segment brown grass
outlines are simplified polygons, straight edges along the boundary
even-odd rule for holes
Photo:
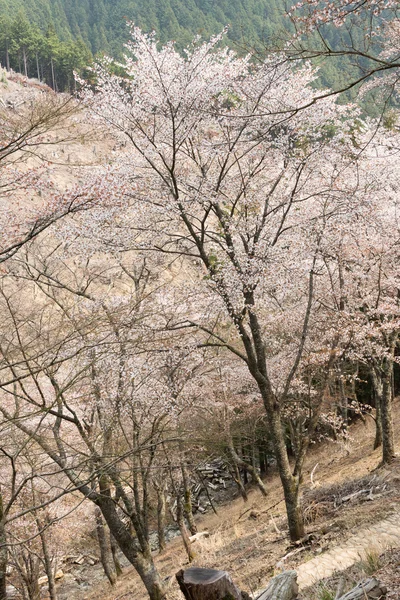
[[[359,422],[351,427],[352,440],[345,446],[334,443],[321,444],[311,449],[308,457],[304,477],[304,511],[309,524],[307,530],[316,532],[316,540],[306,552],[302,552],[285,562],[285,568],[291,568],[313,556],[318,549],[325,549],[340,544],[361,525],[379,520],[387,515],[393,504],[400,505],[400,479],[397,473],[398,465],[377,470],[380,460],[380,450],[373,451],[374,427],[371,419],[365,424]],[[218,515],[210,514],[199,518],[197,522],[199,530],[208,530],[211,537],[202,539],[194,544],[196,554],[195,565],[229,570],[236,584],[242,589],[251,593],[264,587],[275,572],[277,562],[290,550],[280,484],[276,474],[266,480],[269,494],[265,500],[257,490],[251,490],[246,506],[240,498],[219,509]],[[104,600],[142,600],[147,596],[133,569],[128,568],[113,591],[106,582],[81,596],[82,600],[93,600],[100,597]],[[182,600],[173,577],[178,569],[188,567],[180,539],[176,538],[168,546],[164,554],[156,557],[156,562],[163,576],[170,577],[172,582],[169,600]],[[361,498],[353,502],[340,503],[341,498],[367,486],[385,486],[388,500],[382,501],[382,496],[364,503]],[[348,585],[360,580],[360,566],[352,567]],[[306,600],[320,600],[321,587],[311,592]],[[400,417],[400,404],[397,400],[394,407],[395,423]],[[258,512],[258,518],[248,518],[251,508]],[[310,481],[310,473],[318,463],[313,475],[314,487]]]

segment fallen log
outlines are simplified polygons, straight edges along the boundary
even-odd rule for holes
[[[298,593],[297,572],[293,570],[288,570],[272,578],[268,584],[267,588],[255,599],[257,600],[296,600]]]
[[[185,570],[181,570],[175,575],[180,588],[186,600],[247,600],[249,596],[240,592],[233,582],[229,574],[225,571],[210,569],[193,567]]]
[[[354,588],[338,599],[339,600],[377,600],[386,598],[387,588],[380,581],[375,578],[370,578],[361,582]]]

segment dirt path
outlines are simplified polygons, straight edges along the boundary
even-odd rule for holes
[[[396,512],[387,518],[373,525],[363,528],[355,535],[349,538],[345,544],[336,547],[300,565],[296,568],[298,575],[298,580],[299,588],[303,589],[322,579],[329,577],[335,572],[344,570],[351,566],[355,563],[365,558],[367,553],[373,551],[380,553],[389,548],[393,548],[400,547],[400,512]]]

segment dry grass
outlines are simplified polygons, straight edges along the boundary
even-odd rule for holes
[[[292,568],[312,557],[318,549],[328,549],[340,544],[364,523],[371,523],[385,517],[394,503],[400,503],[400,480],[397,467],[376,470],[380,460],[380,450],[373,451],[374,428],[372,421],[366,424],[358,423],[351,428],[352,441],[346,449],[338,444],[322,445],[313,448],[308,457],[304,478],[304,505],[305,515],[313,513],[308,529],[317,532],[317,542],[306,552],[302,552],[285,562],[285,568]],[[194,544],[196,555],[194,565],[229,570],[236,584],[242,589],[251,592],[264,588],[270,577],[274,575],[277,563],[290,550],[280,484],[277,476],[272,476],[266,481],[269,495],[265,500],[256,489],[250,491],[247,506],[240,498],[218,509],[218,515],[205,515],[197,521],[199,530],[210,531],[210,537],[201,539]],[[147,596],[133,569],[127,569],[114,591],[105,583],[82,595],[78,600],[93,600],[100,597],[104,600],[142,600]],[[171,542],[163,555],[155,558],[163,577],[171,577],[172,584],[167,600],[182,600],[173,576],[179,569],[188,567],[179,537]],[[307,590],[306,600],[329,600],[329,593],[337,588],[339,577],[334,577],[313,589]],[[374,487],[377,496],[366,502],[359,500],[339,503],[341,498],[360,490],[364,486]],[[363,577],[361,564],[350,568],[346,583],[346,589],[350,589]],[[395,402],[395,421],[400,420],[400,402]],[[379,494],[385,484],[388,499],[383,502]],[[248,518],[252,508],[259,514],[256,519]],[[313,472],[314,486],[311,485],[310,474],[318,462],[318,468]]]
[[[388,589],[387,600],[399,600],[400,596],[400,549],[389,550],[381,554],[372,547],[368,553],[366,559],[362,560],[346,570],[329,578],[322,580],[306,589],[303,596],[306,600],[330,600],[335,598],[339,586],[342,590],[343,595],[364,579],[373,576],[382,581]]]

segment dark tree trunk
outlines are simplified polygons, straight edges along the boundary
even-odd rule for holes
[[[184,513],[188,523],[190,533],[193,535],[197,533],[197,527],[193,516],[192,501],[191,492],[188,474],[184,456],[182,456],[181,461],[181,469],[183,485],[184,501]]]
[[[8,557],[6,532],[4,519],[3,504],[3,497],[0,492],[0,600],[6,600],[7,595],[6,592],[7,570]]]
[[[388,464],[392,462],[395,456],[394,439],[392,412],[392,385],[393,363],[386,358],[382,376],[382,399],[381,410],[382,432],[382,461],[384,464]]]
[[[182,500],[179,490],[176,497],[177,505],[177,515],[176,519],[182,538],[183,542],[188,558],[189,562],[193,561],[195,557],[189,537],[187,529],[184,520],[184,514]]]
[[[279,474],[283,489],[289,529],[290,539],[295,541],[304,537],[305,533],[303,516],[299,500],[299,494],[300,472],[295,476],[292,474],[283,433],[279,410],[273,404],[272,408],[269,400],[264,392],[265,399],[264,402],[266,406],[268,419],[273,446]]]
[[[265,451],[265,449],[263,445],[259,445],[258,448],[259,457],[260,475],[261,478],[266,476],[268,472],[268,468],[267,455]]]
[[[376,426],[374,445],[374,450],[382,445],[382,425],[381,414],[382,398],[383,388],[382,381],[375,368],[371,365],[370,372],[372,383],[374,397],[375,409],[375,428]]]
[[[50,600],[57,600],[57,595],[55,581],[54,567],[50,553],[47,541],[47,533],[44,528],[44,524],[42,523],[40,519],[37,519],[37,524],[39,528],[44,560],[45,570],[48,580],[48,585]]]
[[[117,577],[114,567],[114,562],[109,539],[106,533],[100,508],[96,507],[95,510],[96,532],[98,540],[102,565],[104,572],[108,579],[111,585],[115,585]]]
[[[242,481],[240,472],[238,466],[235,461],[234,461],[232,465],[231,464],[231,469],[233,472],[233,477],[235,482],[238,487],[241,496],[244,502],[248,502],[248,496],[245,488]]]
[[[198,568],[190,568],[184,571],[182,570],[175,575],[180,588],[186,600],[242,600],[242,594],[234,584],[229,574],[225,571],[220,571],[212,569]]]
[[[161,600],[165,598],[167,586],[160,576],[153,562],[150,545],[142,539],[142,545],[146,547],[138,548],[137,541],[126,526],[121,520],[117,514],[114,501],[108,493],[103,490],[102,494],[97,498],[97,503],[110,530],[114,537],[116,542],[123,553],[136,570],[145,586],[151,600]]]
[[[243,469],[245,473],[250,473],[254,482],[260,490],[263,496],[267,496],[267,491],[261,479],[253,465],[246,462],[239,456],[235,450],[231,437],[228,441],[228,449],[232,460],[238,467]]]
[[[155,485],[157,496],[157,521],[158,539],[158,543],[160,554],[166,547],[165,531],[166,515],[166,506],[165,489],[163,485]]]
[[[114,565],[115,571],[118,578],[121,574],[122,576],[122,569],[117,553],[118,546],[117,545],[114,537],[110,531],[110,546],[112,554]]]

